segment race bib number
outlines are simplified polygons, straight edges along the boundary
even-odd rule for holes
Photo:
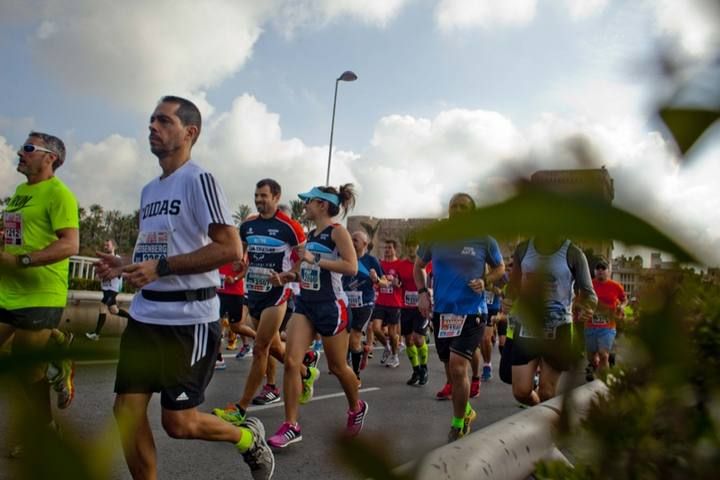
[[[273,288],[270,280],[274,270],[266,268],[256,267],[249,267],[246,276],[246,289],[255,292],[268,292]]]
[[[320,276],[321,268],[317,265],[304,262],[301,264],[300,275],[300,280],[301,288],[305,290],[318,291],[320,290]]]
[[[385,294],[392,295],[394,290],[392,285],[390,285],[383,287],[382,285],[379,289],[380,293]]]
[[[346,292],[348,299],[348,301],[350,308],[358,308],[362,306],[362,291],[348,291]]]
[[[602,314],[594,313],[592,317],[592,325],[607,325],[609,322],[608,317],[604,314]]]
[[[170,237],[170,232],[140,232],[135,247],[133,255],[133,263],[138,263],[149,260],[157,260],[168,257],[168,248]]]
[[[452,338],[460,336],[462,329],[467,317],[466,315],[446,314],[441,314],[440,319],[438,333],[438,338]]]
[[[495,293],[491,291],[487,291],[486,289],[485,294],[486,303],[489,304],[489,305],[494,303],[495,297]]]
[[[4,227],[4,245],[22,246],[22,235],[23,225],[21,213],[12,213],[6,212],[3,217]]]
[[[418,305],[419,297],[419,295],[417,291],[406,291],[404,297],[404,301],[406,306],[414,307]]]
[[[550,340],[554,340],[556,337],[556,331],[557,327],[547,325],[543,327],[542,332],[535,333],[521,324],[520,327],[519,336],[525,338],[543,339]]]

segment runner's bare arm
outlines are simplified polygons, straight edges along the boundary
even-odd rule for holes
[[[79,249],[79,230],[76,228],[66,228],[55,231],[55,235],[59,238],[43,249],[25,253],[30,256],[31,262],[29,267],[35,267],[47,265],[58,262],[78,253]],[[0,258],[3,264],[10,265],[18,265],[17,256],[6,252],[0,252]]]
[[[357,256],[349,232],[343,227],[340,226],[332,230],[332,238],[336,245],[339,253],[339,259],[333,260],[323,258],[317,263],[320,267],[333,272],[340,273],[344,275],[356,275],[358,268]],[[312,263],[314,259],[311,252],[304,250],[304,260]]]
[[[417,257],[413,267],[413,275],[416,286],[419,292],[421,291],[418,300],[418,308],[421,314],[425,317],[429,316],[432,309],[432,299],[427,284],[427,274],[425,268],[428,263],[424,261],[419,257]]]

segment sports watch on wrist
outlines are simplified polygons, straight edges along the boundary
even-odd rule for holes
[[[312,255],[314,255],[314,259],[313,263],[317,265],[321,259],[322,258],[320,254],[318,253],[316,253]]]
[[[32,259],[31,259],[30,255],[27,254],[17,255],[17,262],[19,266],[24,267],[30,267],[32,263]]]
[[[156,272],[160,278],[172,274],[168,261],[166,257],[161,257],[158,261],[156,268]]]

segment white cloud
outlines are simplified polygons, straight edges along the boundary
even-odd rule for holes
[[[711,57],[716,54],[720,45],[720,4],[714,0],[696,0],[688,1],[666,0],[647,0],[648,7],[655,12],[657,27],[660,33],[676,40],[684,53],[696,58]]]
[[[309,26],[320,26],[344,16],[357,19],[366,24],[383,27],[396,17],[402,8],[407,4],[410,0],[285,0],[276,2],[277,6],[273,15],[274,24],[288,35],[292,35],[297,28]]]
[[[475,27],[490,28],[505,26],[522,26],[531,22],[535,15],[538,0],[505,0],[498,2],[491,0],[440,0],[436,8],[435,15],[436,21],[442,30],[450,30],[458,28],[471,28]]]
[[[609,2],[609,0],[562,0],[562,4],[568,11],[571,18],[575,20],[580,20],[589,18],[600,13],[605,9]]]
[[[16,148],[9,144],[5,137],[0,136],[0,198],[4,198],[12,195],[15,189],[16,185],[22,182],[24,178],[16,171],[17,165],[17,159]]]

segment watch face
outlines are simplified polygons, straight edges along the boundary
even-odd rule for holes
[[[29,266],[31,262],[31,258],[27,255],[22,255],[20,258],[20,260],[21,264],[25,266]]]

